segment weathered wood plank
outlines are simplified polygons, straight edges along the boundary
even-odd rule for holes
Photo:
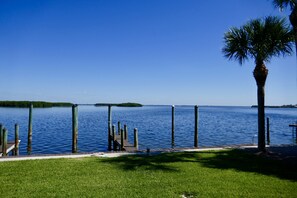
[[[14,149],[15,149],[15,143],[13,142],[8,142],[7,145],[7,152],[5,153],[8,153]],[[3,156],[2,145],[0,145],[0,156]],[[20,143],[20,140],[19,141]]]
[[[194,147],[198,148],[198,107],[196,104],[194,108],[195,113],[194,120],[195,125],[194,132]]]
[[[30,155],[32,151],[32,121],[33,109],[33,105],[31,102],[29,109],[29,116],[28,131],[28,136],[27,149],[27,153]]]
[[[14,144],[15,142],[14,155],[17,156],[19,155],[19,125],[17,124],[15,124],[15,140]]]
[[[123,146],[122,151],[128,151],[130,152],[137,151],[137,148],[133,146],[135,145],[130,144],[126,139],[125,139],[122,140],[123,141],[124,147]],[[118,148],[121,148],[121,139],[121,135],[115,135],[114,142]],[[112,136],[111,138],[113,138]]]
[[[77,153],[77,149],[78,137],[78,105],[73,105],[72,108],[72,153]]]

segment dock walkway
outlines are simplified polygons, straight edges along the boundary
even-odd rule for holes
[[[7,143],[7,147],[6,154],[7,154],[15,149],[15,143],[13,142],[9,142]],[[0,145],[0,156],[3,156],[2,145]]]
[[[137,147],[136,147],[133,145],[129,143],[127,139],[123,139],[123,142],[124,144],[122,148],[121,141],[121,135],[116,135],[116,136],[113,142],[115,145],[113,146],[117,146],[121,149],[119,150],[130,152],[134,152],[138,150]]]

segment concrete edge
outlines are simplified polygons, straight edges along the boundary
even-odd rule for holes
[[[53,155],[28,156],[20,156],[4,157],[0,158],[0,163],[3,162],[15,161],[34,160],[56,159],[63,159],[76,158],[93,157],[91,156],[102,158],[111,158],[124,156],[131,155],[155,155],[163,153],[184,152],[193,152],[214,151],[227,149],[244,148],[256,148],[256,146],[240,146],[238,147],[221,147],[201,148],[192,148],[178,149],[174,149],[168,150],[168,149],[152,151],[148,152],[144,151],[132,152],[100,152],[96,153],[78,154]]]

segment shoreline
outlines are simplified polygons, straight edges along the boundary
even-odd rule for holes
[[[0,157],[0,163],[3,162],[13,161],[34,160],[56,159],[73,158],[95,157],[104,158],[111,158],[124,156],[129,155],[146,155],[150,156],[165,153],[193,152],[200,152],[215,151],[233,149],[237,149],[246,151],[258,155],[262,155],[266,157],[269,157],[281,160],[291,158],[297,159],[297,145],[287,145],[281,144],[283,145],[266,145],[267,153],[259,153],[257,149],[257,145],[243,145],[219,147],[212,147],[190,148],[163,149],[150,150],[149,152],[145,150],[141,150],[136,152],[126,152],[120,151],[116,152],[112,151],[100,152],[75,153],[55,154],[44,154],[28,155],[14,156]]]

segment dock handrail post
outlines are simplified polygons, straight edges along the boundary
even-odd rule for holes
[[[138,151],[138,129],[136,128],[134,128],[134,146]]]
[[[2,148],[2,156],[7,156],[7,134],[8,132],[6,128],[3,128],[3,133]]]
[[[122,128],[120,133],[121,139],[121,151],[124,150],[125,145],[124,144],[124,131]]]
[[[295,128],[295,132],[296,144],[297,142],[297,126]],[[295,122],[296,124],[297,125],[297,121]]]
[[[17,156],[19,155],[19,125],[17,124],[15,124],[15,142],[14,155]]]
[[[111,127],[112,120],[111,122],[112,117],[111,110],[111,105],[108,105],[108,150],[111,151],[111,140],[112,142],[111,137],[112,130]]]
[[[174,118],[175,112],[175,107],[176,106],[172,105],[172,143],[171,141],[172,145],[172,148],[175,144],[174,138],[175,128],[175,116]]]
[[[118,135],[120,135],[121,131],[121,124],[119,120],[118,122]]]
[[[196,147],[197,149],[198,145],[198,107],[196,104],[194,108],[195,110],[195,127],[194,142],[194,147]]]
[[[116,136],[115,125],[112,125],[112,134],[113,148],[114,152],[116,149]]]
[[[29,117],[28,132],[28,138],[27,147],[27,151],[28,155],[31,155],[32,149],[32,123],[33,109],[33,105],[31,102],[29,109]]]
[[[295,126],[295,143],[297,144],[297,126]],[[294,134],[294,127],[293,127],[293,134]],[[297,121],[295,122],[296,124],[297,125]],[[293,135],[294,136],[294,135]],[[294,137],[293,138],[294,138]]]
[[[78,105],[76,104],[75,103],[72,107],[72,153],[77,153],[77,149],[78,135]]]
[[[124,139],[128,141],[128,129],[126,123],[124,126]]]
[[[3,137],[3,126],[0,122],[0,145],[2,145]]]
[[[266,122],[267,126],[267,145],[270,145],[270,124],[269,117],[267,117],[267,124]]]

